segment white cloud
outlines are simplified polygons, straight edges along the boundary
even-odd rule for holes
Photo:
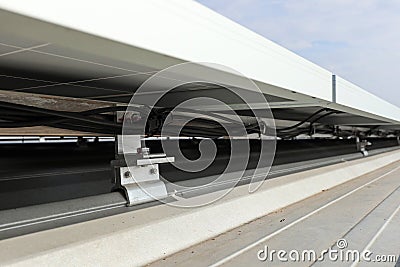
[[[199,0],[218,12],[230,18],[318,64],[355,83],[390,102],[400,106],[400,57],[400,32],[398,28],[400,24],[400,1],[394,0],[290,0],[283,1],[267,0],[221,0],[217,1],[207,0]]]

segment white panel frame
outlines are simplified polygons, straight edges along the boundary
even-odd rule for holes
[[[218,63],[232,68],[257,82],[264,92],[287,97],[294,91],[293,100],[304,101],[327,102],[325,106],[337,107],[353,114],[364,114],[370,118],[383,117],[387,122],[400,123],[400,109],[363,90],[337,76],[337,104],[332,103],[332,73],[218,14],[194,1],[188,0],[145,0],[85,1],[72,0],[64,1],[38,0],[34,1],[16,0],[0,0],[0,31],[16,33],[28,38],[40,40],[57,44],[80,51],[109,57],[115,59],[160,69],[178,63],[188,61]],[[18,13],[33,18],[21,17]]]
[[[368,112],[385,118],[399,122],[400,120],[400,108],[383,100],[378,97],[347,81],[340,77],[336,77],[336,99],[337,103],[345,106],[349,106],[355,109]]]

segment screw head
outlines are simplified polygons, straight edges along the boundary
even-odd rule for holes
[[[151,170],[150,168],[150,173],[153,174],[157,174],[158,171],[157,168],[152,168]]]
[[[137,151],[138,154],[149,155],[150,151],[150,149],[146,147],[140,147],[142,148],[138,148]]]
[[[125,179],[126,178],[130,178],[131,176],[131,175],[130,171],[126,171],[124,174]]]

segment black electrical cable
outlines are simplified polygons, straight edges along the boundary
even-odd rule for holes
[[[7,128],[26,127],[66,122],[70,122],[70,120],[80,121],[95,124],[111,127],[121,127],[110,121],[100,120],[90,117],[86,117],[83,115],[93,115],[110,112],[131,110],[143,113],[145,109],[131,106],[119,106],[99,108],[82,112],[75,112],[57,111],[41,108],[5,102],[0,101],[0,106],[10,110],[7,112],[29,117],[36,117],[36,120],[13,122],[4,122],[0,123],[0,127]],[[191,109],[179,108],[178,111],[193,112],[198,113],[218,118],[222,120],[231,122],[239,125],[241,122],[216,114],[213,112],[205,112]],[[163,112],[171,112],[164,108],[157,108]],[[37,118],[37,114],[44,115],[48,115],[48,117],[38,116]],[[160,112],[156,109],[156,114]],[[3,116],[4,119],[7,116]]]
[[[61,129],[71,130],[75,131],[92,133],[103,134],[112,135],[119,134],[119,132],[118,130],[114,130],[107,128],[92,128],[85,125],[73,124],[64,123],[58,124],[60,123],[56,124],[49,124],[48,126]]]
[[[51,124],[55,125],[57,124],[70,122],[69,123],[76,121],[76,120],[67,119],[63,118],[61,119],[58,117],[31,120],[15,121],[19,119],[15,117],[14,118],[12,122],[0,122],[0,128],[17,128],[26,127],[43,126],[47,126]],[[10,120],[12,116],[0,116],[3,120],[4,119]],[[121,126],[115,125],[107,125],[107,127],[115,128],[119,128]],[[98,124],[100,123],[87,122],[85,123],[90,124],[100,125]],[[77,120],[78,122],[81,120]]]
[[[223,116],[211,111],[204,111],[192,109],[179,107],[173,110],[174,112],[188,112],[200,114],[205,115],[216,118],[226,121],[228,121],[232,123],[239,124],[241,125],[242,122],[229,118]],[[167,112],[171,112],[172,110],[172,109],[169,109],[165,111]]]
[[[329,112],[316,118],[310,122],[310,126],[307,128],[300,128],[296,131],[294,130],[287,132],[286,132],[281,135],[277,135],[280,137],[285,139],[294,137],[304,133],[309,133],[307,134],[312,135],[312,128],[314,124],[323,118],[324,118],[333,114],[342,113],[339,111],[332,111],[330,112]]]
[[[323,118],[324,118],[333,114],[341,113],[338,111],[331,111],[333,112],[329,112],[317,118],[310,123],[309,130],[311,136],[313,128],[314,123],[316,123],[317,122]]]
[[[166,132],[166,131],[174,133],[172,134],[177,134],[180,130],[181,132],[183,131],[188,133],[190,132],[194,133],[194,132],[198,133],[211,134],[222,135],[226,135],[226,131],[223,127],[219,128],[212,128],[197,126],[194,127],[189,125],[185,125],[184,127],[177,126],[175,127],[173,126],[166,129],[162,132]]]
[[[35,107],[23,105],[11,103],[0,101],[0,106],[6,108],[13,109],[40,114],[48,115],[52,116],[65,118],[80,121],[97,124],[105,126],[114,127],[120,127],[119,125],[113,122],[104,121],[86,117],[85,116],[75,112],[57,111],[46,109]]]
[[[18,128],[23,127],[44,126],[52,124],[57,124],[69,122],[73,121],[76,119],[65,118],[61,118],[58,116],[40,117],[36,117],[34,121],[32,117],[36,113],[26,113],[26,109],[22,109],[25,110],[21,112],[22,108],[16,112],[13,110],[7,111],[7,113],[16,114],[20,116],[31,116],[30,120],[21,120],[17,116],[4,115],[0,115],[0,119],[13,120],[13,122],[0,122],[0,128]],[[118,111],[124,111],[129,107],[125,106],[114,106],[110,107],[104,107],[86,111],[80,112],[69,112],[69,114],[90,115],[97,115],[103,113],[108,113]],[[118,130],[122,126],[117,124],[107,124],[107,126]],[[128,108],[138,112],[143,112],[143,108],[129,106],[131,107]],[[98,119],[95,123],[92,118],[88,123],[95,124],[99,124]],[[21,121],[16,122],[15,120],[19,120]],[[105,123],[99,123],[102,125]],[[80,121],[79,119],[76,121]]]
[[[47,126],[89,132],[109,134],[121,133],[122,129],[122,125],[118,124],[107,118],[108,115],[104,114],[119,111],[134,111],[138,112],[142,115],[148,112],[149,121],[154,121],[153,125],[146,127],[146,132],[151,135],[161,134],[161,128],[166,117],[173,110],[166,108],[161,108],[157,107],[152,109],[148,107],[120,106],[105,107],[79,112],[56,111],[47,109],[16,104],[0,101],[0,106],[8,112],[0,113],[0,119],[6,120],[6,122],[0,122],[0,127],[5,128],[10,128],[40,126]],[[214,120],[205,118],[196,118],[189,124],[182,128],[180,133],[189,136],[206,136],[219,137],[227,134],[225,128],[218,122]],[[203,114],[211,117],[214,119],[219,119],[230,122],[238,127],[230,126],[232,131],[236,132],[244,128],[248,134],[261,132],[259,124],[255,123],[247,125],[240,121],[224,117],[213,112],[206,112],[192,109],[182,108],[178,108],[173,111],[187,112]],[[292,126],[277,130],[278,134],[289,135],[297,134],[305,129],[295,129],[322,112],[329,109],[321,109],[310,116],[306,119]],[[337,112],[330,112],[313,120],[310,124],[310,130],[313,124],[322,118]],[[134,124],[129,130],[136,133],[139,129]]]
[[[286,131],[297,128],[307,122],[315,116],[323,112],[329,110],[325,108],[323,109],[321,109],[311,115],[305,119],[296,124],[293,125],[288,127],[277,129],[278,132],[282,131]]]

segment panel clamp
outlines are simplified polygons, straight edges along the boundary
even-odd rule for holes
[[[117,188],[123,189],[128,201],[127,205],[130,206],[148,202],[168,197],[165,183],[160,180],[159,168],[159,164],[174,162],[174,157],[168,157],[164,154],[150,154],[150,149],[146,147],[142,136],[138,135],[118,135],[116,142],[116,160],[112,162],[115,175]],[[122,148],[122,144],[124,144],[124,149]]]

